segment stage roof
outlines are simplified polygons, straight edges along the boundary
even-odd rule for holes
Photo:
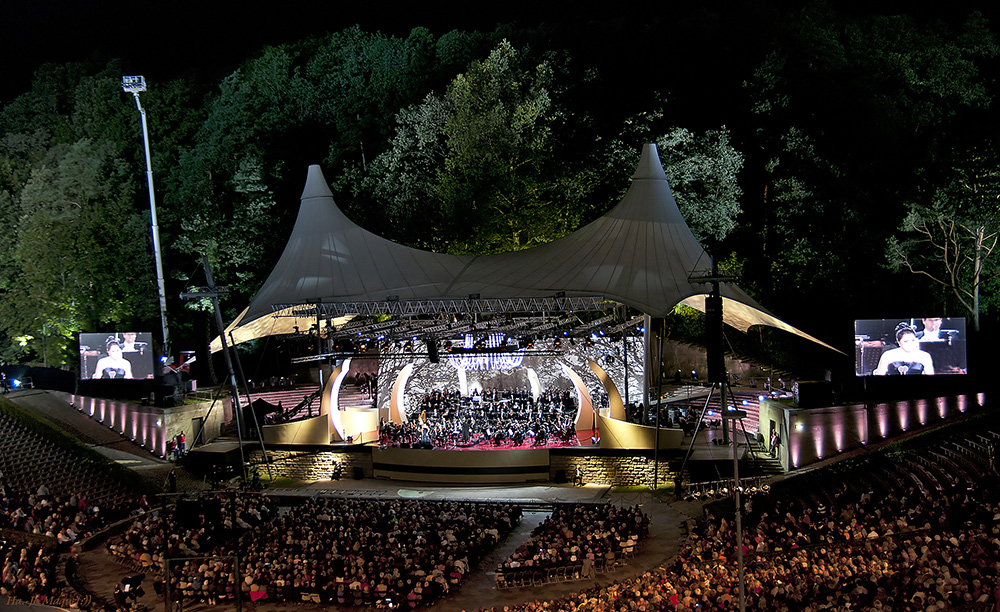
[[[320,318],[362,315],[476,310],[477,306],[491,312],[533,309],[540,300],[544,307],[572,309],[616,301],[654,317],[664,317],[680,302],[703,311],[712,286],[702,279],[712,274],[711,260],[682,218],[654,144],[646,144],[630,187],[621,202],[605,215],[565,237],[532,249],[485,256],[460,256],[423,251],[392,242],[356,225],[341,212],[318,165],[310,166],[297,220],[281,258],[247,309],[229,326],[237,343],[259,336],[290,333],[296,324],[303,330]],[[754,325],[769,325],[830,347],[774,317],[732,283],[721,283],[725,323],[744,332]]]

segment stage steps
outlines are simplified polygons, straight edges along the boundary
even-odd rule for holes
[[[761,443],[754,440],[751,446],[756,457],[755,460],[748,451],[741,465],[741,475],[745,465],[748,471],[747,476],[769,476],[780,475],[785,473],[780,461],[776,458],[770,456],[767,451]]]
[[[369,399],[360,388],[354,385],[343,385],[340,390],[339,401],[340,408],[361,408],[368,409],[373,407],[373,400]]]

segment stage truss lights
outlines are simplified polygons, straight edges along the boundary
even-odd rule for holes
[[[449,357],[449,364],[457,370],[476,371],[505,370],[515,369],[523,363],[524,355],[523,350],[503,351],[507,346],[504,334],[494,333],[477,339],[470,334],[465,334],[464,347],[469,353]],[[480,350],[485,352],[470,352]]]

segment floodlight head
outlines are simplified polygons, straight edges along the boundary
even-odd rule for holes
[[[122,85],[123,91],[134,94],[142,92],[146,90],[146,86],[144,76],[122,76]]]

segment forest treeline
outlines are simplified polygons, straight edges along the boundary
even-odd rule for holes
[[[207,257],[217,282],[230,288],[225,303],[230,318],[247,304],[278,258],[291,230],[308,164],[321,164],[342,209],[358,224],[385,237],[425,249],[470,255],[528,248],[564,235],[609,210],[626,190],[643,142],[656,142],[682,212],[703,243],[759,302],[784,319],[831,343],[849,342],[852,319],[939,314],[968,317],[971,327],[989,328],[996,317],[1000,180],[997,23],[975,10],[944,17],[837,9],[823,1],[781,10],[782,3],[724,3],[726,10],[695,7],[642,20],[603,21],[576,14],[559,23],[509,23],[488,32],[415,28],[405,37],[354,28],[255,50],[222,80],[208,78],[219,70],[189,66],[184,76],[149,80],[141,99],[148,116],[154,179],[174,349],[203,349],[212,329],[205,304],[178,299],[187,286],[204,284],[199,261]],[[41,67],[29,89],[0,108],[0,304],[0,359],[75,365],[77,333],[115,328],[159,329],[141,127],[134,99],[120,88],[129,65],[115,58]]]

